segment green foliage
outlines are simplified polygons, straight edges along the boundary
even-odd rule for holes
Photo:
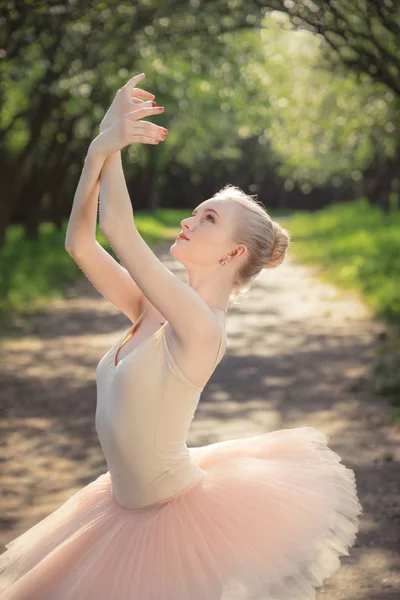
[[[359,182],[362,172],[376,156],[393,156],[398,145],[400,122],[399,98],[381,84],[373,83],[367,75],[358,75],[341,70],[333,73],[322,59],[322,51],[326,42],[306,30],[288,31],[286,15],[275,13],[264,19],[266,29],[262,32],[260,43],[264,56],[261,61],[260,49],[254,45],[258,55],[248,68],[259,83],[268,102],[265,118],[270,122],[264,133],[279,164],[278,173],[290,181],[300,181],[305,191],[316,185],[332,184],[338,188],[347,178]]]
[[[153,120],[169,129],[168,140],[156,148],[134,143],[127,149],[128,161],[136,168],[145,169],[151,161],[159,182],[170,162],[191,169],[191,182],[194,187],[208,176],[211,164],[214,172],[235,173],[239,163],[245,172],[243,179],[258,183],[266,172],[274,170],[287,180],[287,189],[297,181],[305,192],[314,186],[329,184],[336,186],[347,180],[359,181],[361,171],[376,157],[393,156],[397,142],[400,123],[398,97],[381,82],[374,83],[365,73],[359,78],[344,71],[332,73],[322,58],[327,42],[306,30],[288,31],[286,14],[265,12],[254,2],[211,3],[192,6],[186,2],[149,3],[144,0],[137,3],[102,1],[85,7],[78,3],[68,4],[61,10],[49,10],[47,27],[42,26],[45,7],[10,4],[9,30],[18,22],[17,33],[1,66],[0,121],[12,198],[10,204],[26,204],[26,195],[21,190],[21,181],[30,191],[41,214],[46,198],[69,200],[89,142],[97,135],[98,125],[117,89],[135,73],[145,71],[146,77],[142,87],[155,93],[157,101],[165,105],[165,113]],[[284,3],[266,2],[267,6],[284,7]]]
[[[290,252],[297,262],[318,266],[318,274],[321,279],[336,284],[341,288],[360,292],[361,300],[371,307],[373,313],[387,321],[392,326],[376,342],[377,355],[371,368],[364,381],[359,381],[352,391],[359,391],[365,386],[382,396],[388,397],[393,405],[392,424],[400,424],[400,380],[399,363],[400,357],[400,210],[393,209],[388,215],[377,207],[368,205],[362,197],[359,201],[347,204],[336,204],[314,213],[298,212],[284,223],[293,237]]]
[[[51,225],[44,223],[41,227],[39,241],[25,239],[21,226],[12,226],[8,228],[6,242],[0,252],[0,316],[3,327],[14,314],[28,314],[44,308],[48,299],[56,297],[60,295],[64,284],[73,279],[78,273],[76,266],[64,249],[65,235],[60,233]]]
[[[337,67],[365,74],[400,96],[399,76],[400,70],[400,13],[398,0],[334,0],[267,0],[266,4],[270,7],[286,13],[293,29],[304,28],[323,38],[325,42],[324,53],[331,71]]]
[[[365,300],[377,313],[392,322],[400,324],[400,210],[393,211],[388,215],[376,207],[369,206],[363,198],[354,203],[334,205],[314,213],[303,212],[289,213],[285,225],[292,235],[291,253],[299,262],[321,266],[321,278],[334,282],[343,288],[359,290]],[[48,298],[62,294],[64,286],[83,274],[65,250],[66,223],[60,233],[50,223],[41,225],[40,237],[37,242],[24,239],[20,227],[14,225],[8,229],[6,243],[0,252],[0,315],[4,320],[14,313],[28,313],[44,307]],[[190,213],[186,210],[162,209],[153,214],[147,211],[135,212],[135,224],[150,247],[161,240],[173,241],[180,229],[180,221]],[[97,240],[115,257],[113,250],[98,227]],[[273,218],[280,217],[271,212]]]
[[[400,425],[400,374],[399,370],[400,360],[400,327],[379,338],[378,353],[378,359],[372,371],[371,383],[372,383],[376,392],[391,399],[394,406],[398,409],[393,416],[395,423],[397,418]]]
[[[356,202],[345,204],[335,204],[325,209],[312,213],[301,211],[295,214],[285,225],[293,237],[291,251],[296,259],[303,263],[321,265],[321,278],[333,282],[346,289],[359,290],[366,303],[380,316],[400,326],[400,210],[395,210],[388,214],[384,213],[378,206],[369,206],[363,197]]]
[[[49,300],[63,297],[65,286],[82,276],[81,270],[65,249],[66,223],[60,232],[52,224],[43,223],[40,228],[39,241],[24,239],[22,228],[18,226],[12,226],[8,228],[6,242],[0,251],[0,327],[5,329],[12,325],[12,321],[20,317],[39,312],[45,311]],[[153,218],[145,214],[135,216],[135,222],[143,237],[150,246],[162,238],[174,238],[171,214],[164,215],[162,210],[157,218]],[[96,238],[110,254],[115,257],[115,253],[98,227]],[[167,229],[169,222],[171,229]],[[174,231],[176,236],[176,226]]]

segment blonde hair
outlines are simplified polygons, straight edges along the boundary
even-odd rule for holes
[[[258,200],[256,195],[250,196],[234,185],[228,184],[211,197],[232,201],[240,207],[240,217],[237,221],[233,237],[235,243],[245,245],[248,251],[248,257],[238,269],[235,274],[230,299],[237,300],[249,290],[253,281],[263,268],[268,269],[276,268],[283,262],[287,249],[291,242],[290,233],[271,218],[263,204]]]

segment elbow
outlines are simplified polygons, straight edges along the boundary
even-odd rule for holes
[[[71,254],[73,253],[73,247],[74,245],[70,237],[69,238],[67,234],[65,241],[65,245],[64,246],[67,253]]]
[[[106,235],[107,225],[104,220],[99,220],[99,227],[103,234]]]
[[[99,227],[102,232],[106,238],[110,241],[110,236],[111,236],[113,232],[115,232],[117,228],[117,224],[112,222],[110,222],[109,218],[108,220],[102,219],[103,220],[99,220]]]
[[[64,244],[65,251],[69,253],[70,255],[71,253],[71,245],[67,239],[65,241],[65,246]]]
[[[76,243],[74,243],[70,240],[66,239],[64,248],[67,253],[73,257],[76,253]]]
[[[65,239],[65,243],[64,246],[66,251],[70,254],[72,254],[73,244],[74,246],[73,239],[74,236],[73,236],[72,232],[67,230]]]
[[[99,220],[99,227],[102,232],[109,242],[112,244],[114,240],[120,240],[130,231],[127,219],[111,217],[107,219]]]

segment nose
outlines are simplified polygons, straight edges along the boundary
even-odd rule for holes
[[[180,224],[181,224],[182,229],[190,229],[189,224],[188,226],[188,222],[190,218],[191,217],[183,219],[182,220]]]

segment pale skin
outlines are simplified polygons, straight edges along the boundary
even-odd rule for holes
[[[120,150],[131,143],[154,143],[161,138],[163,128],[141,118],[162,113],[158,107],[153,107],[150,101],[142,101],[135,98],[150,98],[155,96],[135,86],[143,78],[143,74],[134,77],[118,92],[100,127],[100,134],[90,145],[75,195],[68,227],[65,247],[96,288],[134,323],[144,309],[148,309],[136,333],[119,354],[119,359],[159,328],[161,319],[168,321],[170,350],[179,366],[189,379],[198,385],[203,385],[207,379],[223,334],[225,322],[224,313],[218,307],[225,310],[231,289],[233,273],[246,253],[245,246],[233,244],[231,236],[237,215],[235,206],[226,200],[209,199],[200,204],[189,217],[181,221],[182,232],[189,237],[189,241],[179,239],[171,246],[170,254],[184,265],[187,273],[187,283],[183,282],[166,268],[143,239],[135,226],[132,207],[122,169]],[[98,199],[100,191],[100,228],[109,241],[124,267],[111,257],[95,239]],[[225,258],[225,266],[220,262]]]

